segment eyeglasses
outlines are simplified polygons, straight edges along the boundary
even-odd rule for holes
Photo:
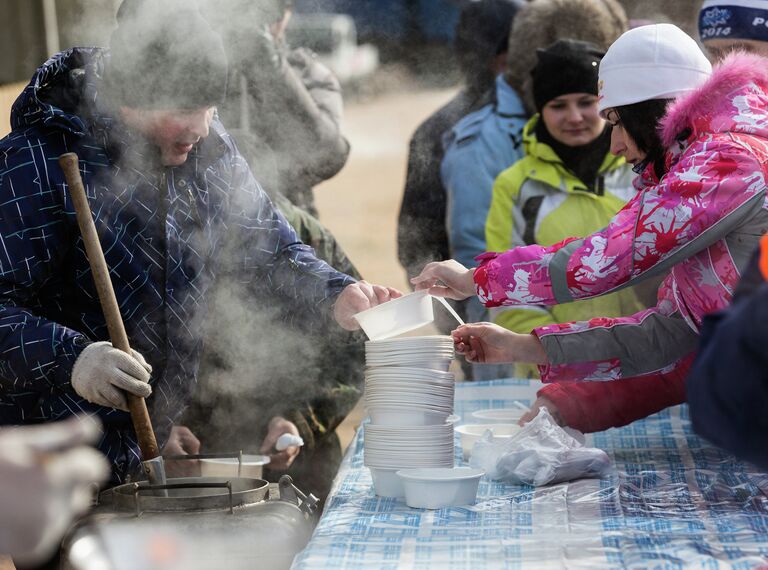
[[[608,112],[606,116],[606,120],[608,124],[612,128],[614,128],[622,126],[622,122],[618,113],[616,110],[613,109]]]

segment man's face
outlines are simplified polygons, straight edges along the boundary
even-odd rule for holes
[[[207,136],[214,112],[214,107],[210,107],[187,110],[143,110],[131,109],[123,107],[121,111],[128,125],[141,133],[159,149],[161,156],[161,163],[165,166],[177,166],[184,163],[194,146]]]

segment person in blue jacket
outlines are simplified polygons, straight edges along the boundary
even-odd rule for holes
[[[55,55],[40,67],[12,108],[12,132],[0,142],[0,371],[0,425],[43,423],[80,413],[99,416],[106,430],[97,447],[111,460],[113,484],[137,473],[140,458],[124,395],[125,391],[146,398],[160,446],[168,439],[195,386],[208,293],[219,275],[235,276],[255,293],[266,291],[292,300],[298,313],[327,315],[349,331],[357,326],[351,315],[398,295],[398,291],[353,280],[316,258],[267,198],[216,115],[214,105],[224,98],[228,63],[221,40],[188,2],[144,2],[131,18],[123,19],[111,38],[111,50],[78,47]],[[57,158],[68,151],[79,154],[80,169],[133,352],[130,356],[112,348],[76,221],[74,209]]]
[[[768,236],[764,236],[748,268],[742,276],[730,307],[705,317],[701,333],[700,348],[686,382],[687,397],[694,431],[742,459],[749,461],[764,469],[768,468]]]

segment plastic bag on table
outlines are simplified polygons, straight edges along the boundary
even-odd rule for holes
[[[580,432],[559,426],[552,417],[546,408],[541,408],[537,416],[509,439],[500,440],[487,431],[473,446],[470,463],[472,467],[483,469],[490,478],[517,485],[521,483],[539,486],[582,478],[593,478],[605,476],[611,471],[612,466],[610,458],[602,449],[584,447],[584,436]]]

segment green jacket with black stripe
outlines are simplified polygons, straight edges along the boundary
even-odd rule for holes
[[[635,175],[624,159],[608,154],[600,167],[594,189],[590,189],[568,169],[550,146],[537,140],[534,132],[540,115],[534,115],[523,129],[524,157],[497,177],[494,184],[492,201],[485,228],[487,251],[502,252],[515,247],[535,243],[546,246],[557,243],[567,238],[586,236],[606,226],[611,219],[636,192],[632,184]],[[514,332],[525,333],[543,325],[582,320],[598,316],[613,317],[632,314],[644,308],[631,288],[608,295],[549,307],[533,306],[499,307],[490,311],[494,322]],[[522,376],[539,376],[534,367],[518,366],[515,373]]]

